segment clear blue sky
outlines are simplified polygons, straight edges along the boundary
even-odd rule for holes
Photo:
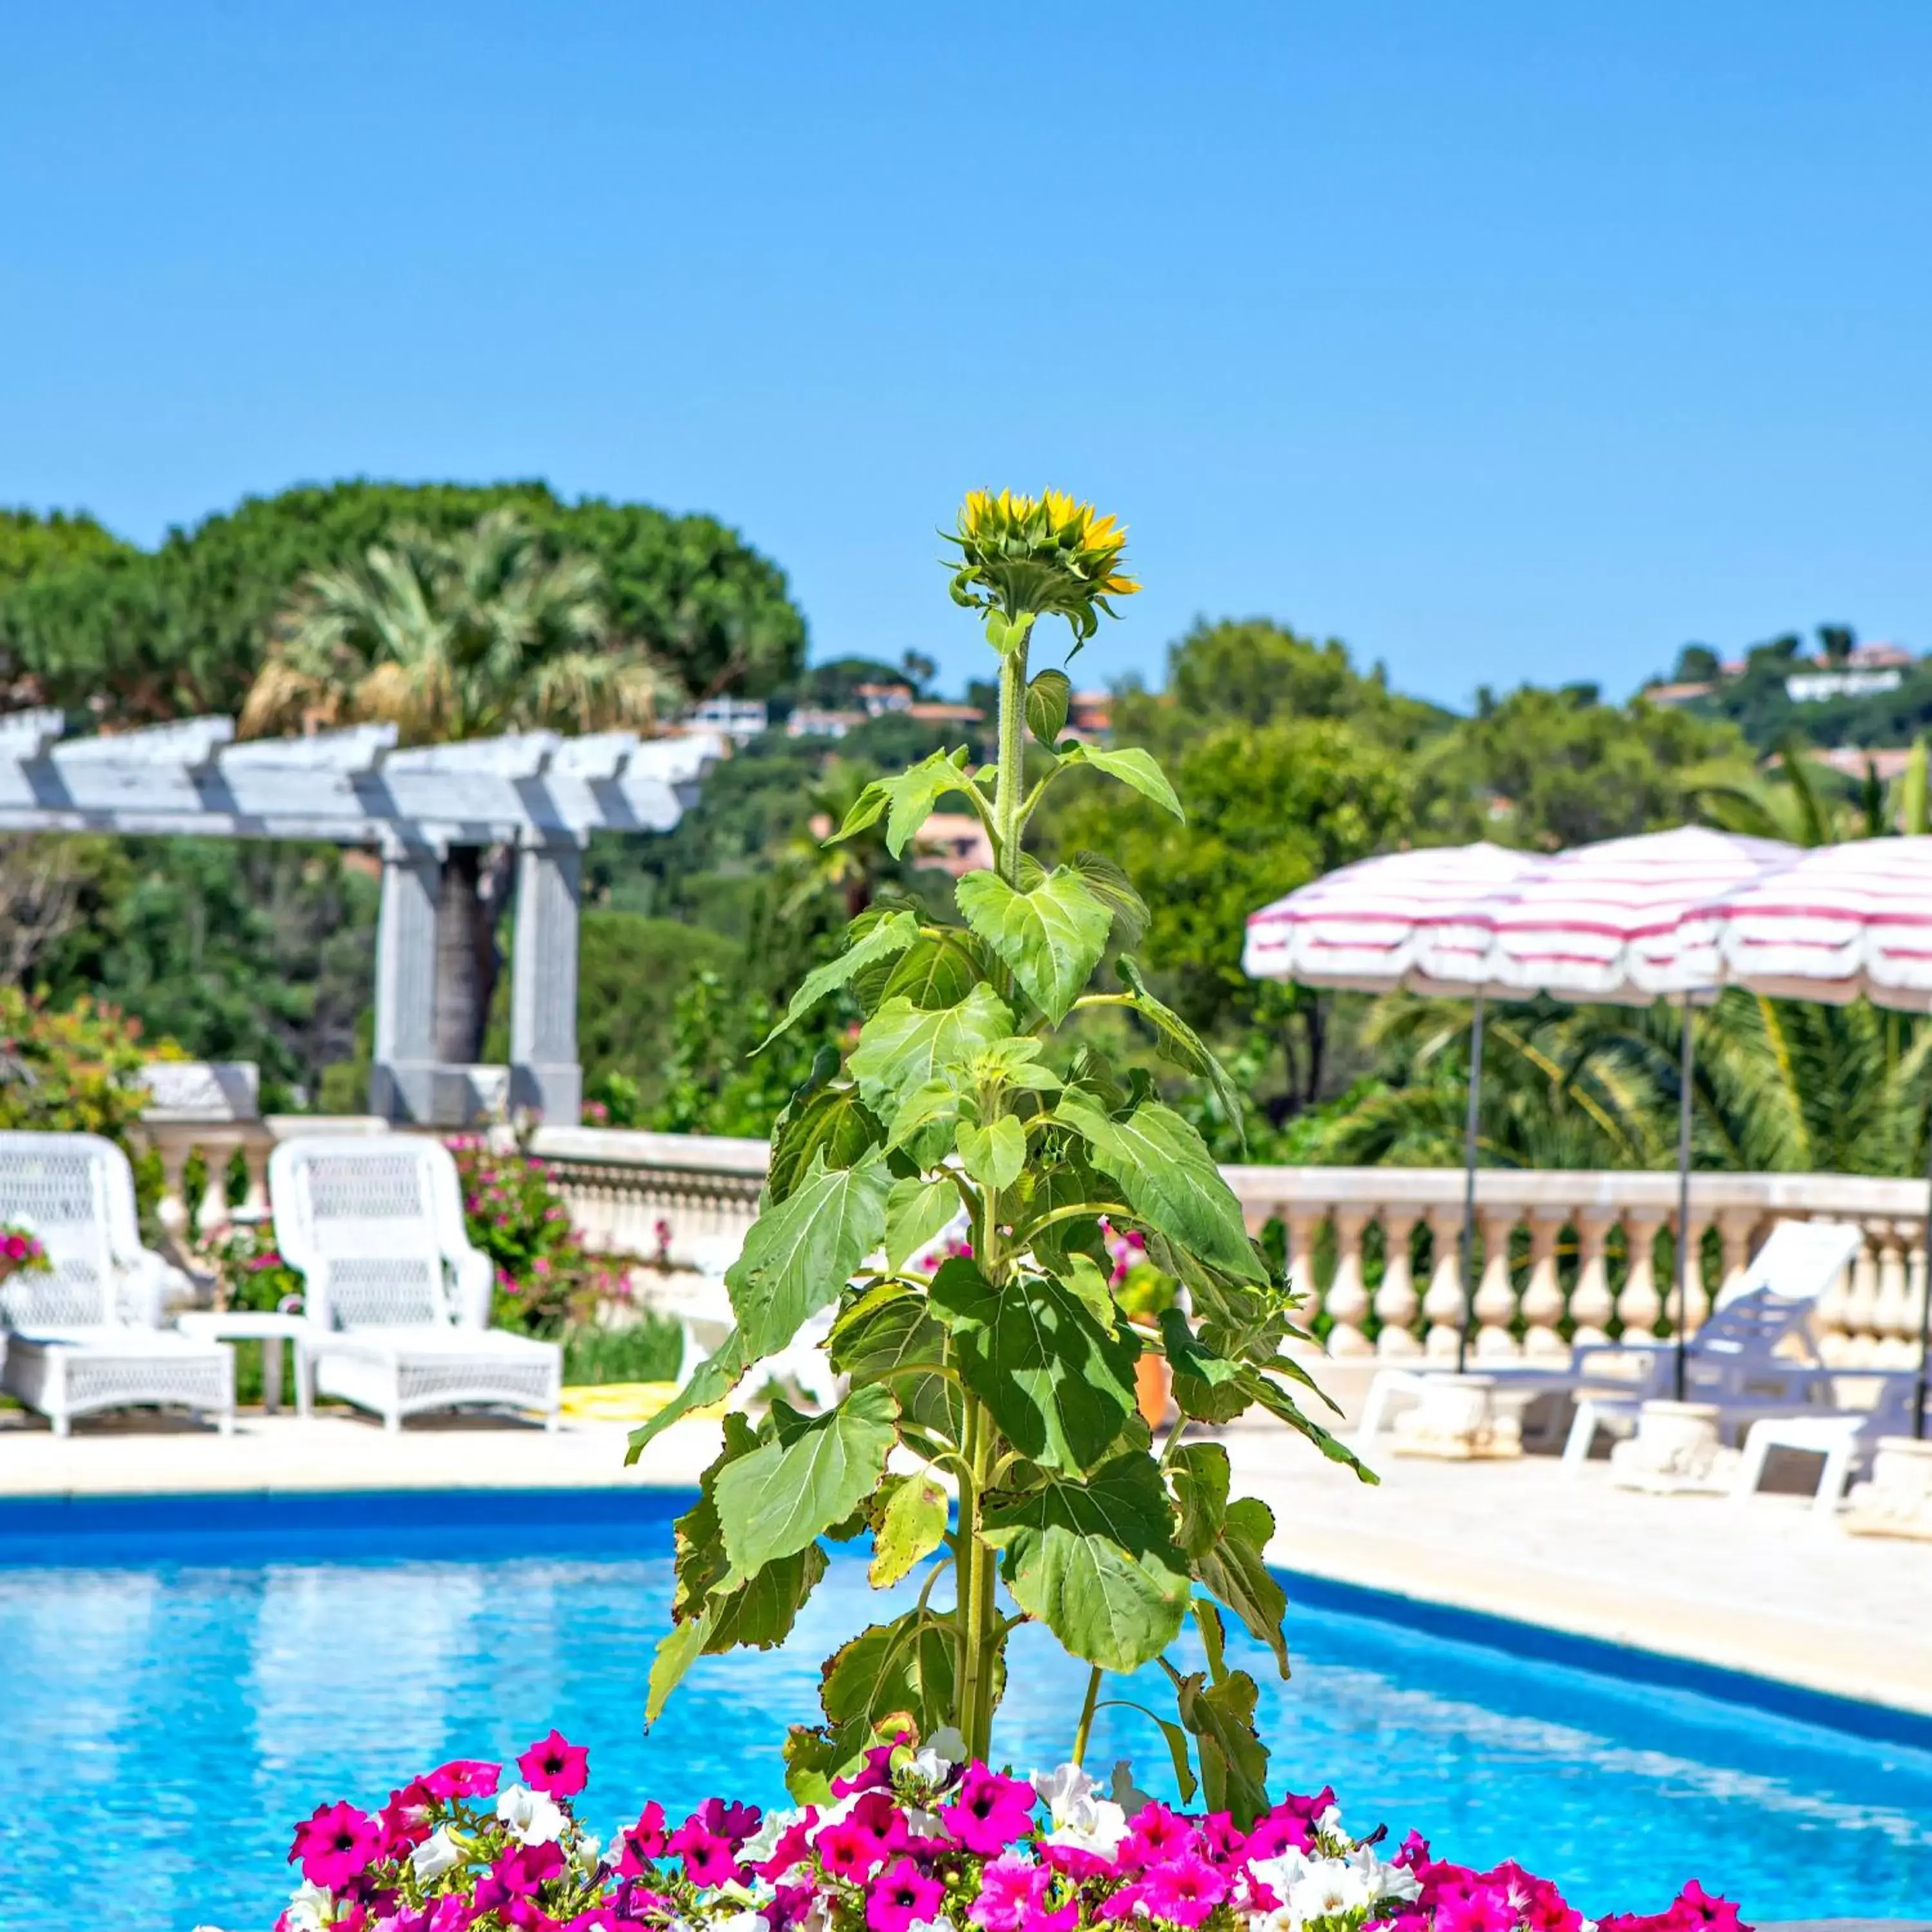
[[[1398,684],[1459,704],[1479,684],[1594,678],[1621,693],[1694,638],[1727,647],[1829,620],[1932,649],[1932,6],[1838,0],[1118,6],[206,4],[72,4],[10,8],[0,57],[0,502],[88,508],[136,541],[298,479],[515,477],[718,514],[782,562],[809,617],[817,655],[930,650],[955,682],[976,662],[970,627],[946,602],[933,532],[968,484],[1055,482],[1123,514],[1148,590],[1076,667],[1092,679],[1148,670],[1196,614],[1269,614],[1384,660]]]

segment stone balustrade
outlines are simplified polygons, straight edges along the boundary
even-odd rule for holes
[[[1480,1360],[1562,1357],[1572,1340],[1597,1340],[1628,1332],[1674,1332],[1672,1251],[1678,1184],[1671,1172],[1484,1171],[1477,1177],[1474,1356]],[[1452,1360],[1463,1315],[1460,1251],[1465,1177],[1454,1168],[1252,1166],[1225,1169],[1254,1232],[1280,1223],[1292,1279],[1311,1297],[1306,1319],[1319,1315],[1334,1357]],[[1823,1218],[1856,1222],[1865,1238],[1855,1261],[1822,1299],[1816,1328],[1827,1358],[1846,1366],[1908,1366],[1916,1358],[1924,1274],[1925,1182],[1828,1174],[1699,1173],[1692,1178],[1690,1217],[1699,1266],[1688,1285],[1694,1332],[1779,1218]],[[736,1244],[754,1219],[767,1156],[761,1141],[573,1126],[539,1130],[534,1140],[586,1243],[596,1250],[682,1265],[711,1264]],[[159,1154],[164,1179],[160,1218],[176,1240],[217,1232],[232,1216],[223,1180],[237,1150],[248,1168],[247,1209],[266,1210],[267,1157],[276,1139],[295,1133],[380,1131],[386,1124],[364,1117],[284,1116],[254,1120],[147,1120],[142,1136]],[[209,1178],[191,1211],[183,1178],[197,1150]]]

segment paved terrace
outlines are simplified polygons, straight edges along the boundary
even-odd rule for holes
[[[1270,1502],[1281,1529],[1270,1556],[1284,1567],[1932,1714],[1932,1545],[1855,1538],[1810,1519],[1805,1500],[1766,1493],[1740,1507],[1719,1498],[1654,1498],[1612,1490],[1603,1462],[1566,1481],[1553,1457],[1462,1466],[1378,1455],[1382,1486],[1364,1489],[1271,1421],[1223,1431],[1240,1486]],[[717,1426],[699,1420],[680,1424],[652,1448],[642,1471],[625,1471],[623,1425],[568,1422],[559,1432],[477,1418],[423,1418],[393,1438],[362,1418],[326,1413],[310,1421],[244,1414],[232,1438],[145,1418],[88,1420],[64,1442],[18,1413],[0,1416],[0,1496],[406,1487],[689,1485],[716,1450]]]

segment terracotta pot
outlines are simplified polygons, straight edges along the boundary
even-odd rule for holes
[[[1171,1408],[1172,1373],[1166,1359],[1150,1352],[1144,1352],[1135,1362],[1135,1376],[1137,1408],[1150,1430],[1158,1430],[1166,1424]]]

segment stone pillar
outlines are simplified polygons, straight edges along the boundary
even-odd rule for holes
[[[1623,1325],[1622,1334],[1636,1342],[1650,1340],[1663,1306],[1654,1265],[1654,1243],[1666,1216],[1651,1209],[1627,1210],[1624,1218],[1628,1245],[1628,1272],[1624,1286],[1618,1300],[1618,1312]]]
[[[1761,1215],[1756,1207],[1721,1208],[1714,1216],[1721,1241],[1721,1274],[1716,1301],[1720,1304],[1737,1290],[1748,1270],[1750,1258],[1750,1238]]]
[[[1594,1208],[1578,1210],[1573,1218],[1578,1234],[1580,1264],[1578,1275],[1570,1296],[1570,1310],[1573,1322],[1572,1345],[1602,1344],[1608,1340],[1607,1325],[1615,1307],[1609,1284],[1606,1251],[1608,1235],[1615,1219],[1614,1210]]]
[[[1916,1366],[1917,1358],[1916,1312],[1910,1291],[1906,1247],[1912,1229],[1910,1222],[1896,1220],[1874,1224],[1879,1247],[1877,1290],[1874,1310],[1874,1362],[1878,1366],[1899,1370]]]
[[[1522,1352],[1510,1328],[1517,1310],[1510,1273],[1510,1240],[1520,1210],[1513,1207],[1478,1208],[1483,1239],[1484,1262],[1474,1300],[1478,1325],[1471,1353],[1478,1358],[1492,1360],[1516,1358]]]
[[[430,1121],[434,1118],[436,1070],[434,1028],[436,918],[441,866],[439,854],[427,846],[398,842],[385,850],[377,932],[375,1020],[369,1104],[372,1112],[393,1120]]]
[[[1418,1216],[1414,1208],[1393,1205],[1384,1210],[1382,1218],[1384,1246],[1384,1276],[1376,1293],[1374,1306],[1382,1324],[1376,1342],[1378,1353],[1384,1357],[1407,1359],[1419,1355],[1421,1348],[1412,1331],[1418,1305],[1412,1276],[1411,1235]]]
[[[1846,1366],[1874,1366],[1878,1348],[1874,1330],[1878,1301],[1878,1264],[1874,1245],[1884,1231],[1885,1223],[1868,1221],[1863,1223],[1866,1238],[1853,1258],[1851,1286],[1844,1304],[1842,1319],[1847,1335],[1842,1360]]]
[[[1464,1319],[1465,1298],[1462,1279],[1460,1246],[1462,1213],[1460,1203],[1432,1204],[1426,1211],[1434,1253],[1430,1277],[1422,1309],[1426,1322],[1424,1349],[1430,1360],[1454,1362]]]
[[[512,990],[511,1105],[536,1111],[549,1125],[577,1126],[580,1115],[582,1081],[577,1035],[580,851],[574,842],[527,844],[519,854]]]
[[[1339,1357],[1358,1357],[1375,1352],[1361,1326],[1370,1306],[1363,1270],[1363,1242],[1373,1209],[1351,1205],[1337,1205],[1333,1216],[1336,1243],[1336,1268],[1323,1303],[1332,1324],[1325,1342],[1329,1354]]]
[[[1521,1311],[1526,1325],[1523,1347],[1526,1356],[1539,1360],[1567,1357],[1568,1350],[1559,1331],[1564,1308],[1556,1255],[1562,1228],[1570,1216],[1568,1209],[1540,1208],[1528,1216],[1531,1245],[1530,1271],[1522,1298]]]

